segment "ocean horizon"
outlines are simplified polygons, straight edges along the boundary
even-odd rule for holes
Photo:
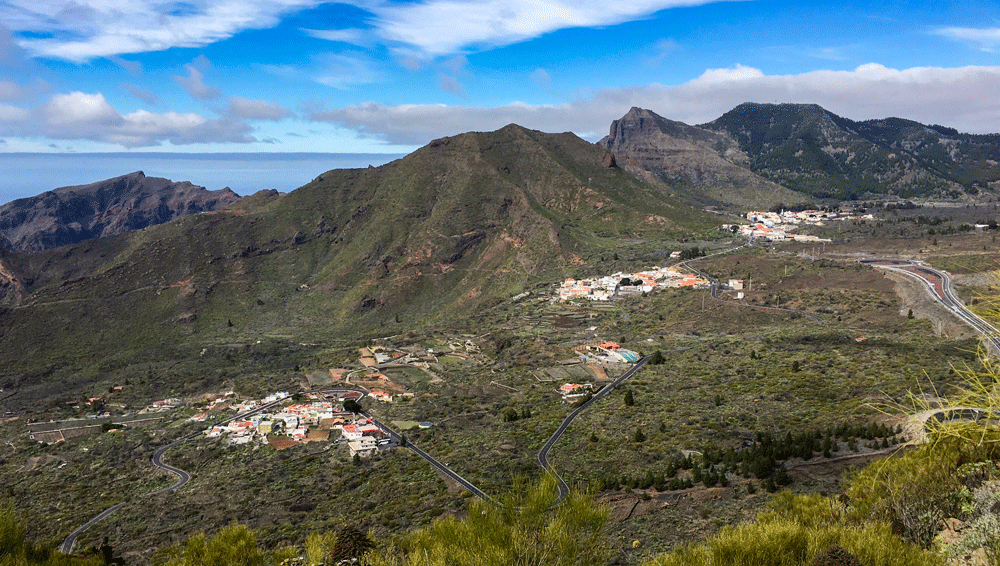
[[[35,195],[61,187],[83,185],[141,171],[148,177],[160,177],[176,181],[188,181],[213,191],[228,187],[243,197],[261,190],[270,189],[287,192],[306,184],[321,174],[333,169],[356,168],[380,165],[399,158],[405,154],[339,153],[182,153],[149,152],[141,153],[0,153],[0,204]]]

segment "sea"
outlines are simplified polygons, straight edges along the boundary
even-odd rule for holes
[[[35,195],[57,188],[91,183],[140,171],[148,177],[161,177],[176,181],[187,181],[214,191],[228,187],[242,197],[266,189],[288,192],[309,182],[324,172],[335,169],[378,166],[404,156],[399,154],[309,153],[151,153],[0,153],[0,204]]]

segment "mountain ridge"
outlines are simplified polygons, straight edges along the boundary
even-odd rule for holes
[[[62,187],[33,196],[15,200],[0,206],[0,245],[19,251],[36,251],[123,233],[159,224],[190,214],[213,211],[237,201],[240,197],[228,188],[212,191],[186,181],[174,182],[164,178],[148,177],[141,171],[83,185]]]
[[[671,194],[677,194],[692,204],[726,208],[769,208],[781,202],[796,202],[807,198],[757,175],[748,169],[750,158],[728,135],[667,119],[649,110],[634,107],[621,118],[612,122],[609,134],[597,143],[614,154],[617,162],[628,171]]]
[[[855,200],[869,196],[929,197],[956,198],[976,195],[979,191],[1000,189],[1000,136],[964,134],[943,126],[927,126],[911,120],[897,118],[857,121],[839,116],[815,104],[777,104],[743,103],[718,118],[699,127],[727,134],[750,156],[749,170],[785,186],[820,199]]]
[[[693,126],[665,118],[652,111],[634,107],[611,125],[610,134],[597,143],[613,152],[618,163],[635,175],[697,206],[720,207],[733,211],[787,205],[887,197],[969,199],[984,191],[1000,191],[1000,135],[963,134],[952,128],[899,118],[856,121],[836,115],[816,104],[767,104],[748,102],[739,105],[711,122]]]
[[[715,224],[708,215],[662,195],[615,165],[606,150],[570,134],[549,134],[511,125],[494,132],[467,133],[437,140],[403,158],[379,167],[333,170],[284,195],[267,192],[249,196],[215,214],[190,215],[156,227],[44,251],[15,254],[4,260],[15,281],[23,282],[24,293],[15,293],[11,282],[1,302],[10,325],[0,334],[0,351],[9,370],[84,366],[115,348],[115,357],[140,356],[167,343],[227,343],[271,335],[295,337],[305,341],[396,330],[464,314],[562,277],[592,272],[615,252],[621,238],[686,238]],[[49,335],[51,347],[36,344],[38,335]],[[78,326],[58,323],[66,319],[85,321]],[[51,352],[75,353],[66,359]]]

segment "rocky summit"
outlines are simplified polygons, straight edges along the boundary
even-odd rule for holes
[[[185,215],[216,210],[240,199],[239,195],[227,188],[213,192],[189,182],[173,182],[165,178],[146,177],[142,171],[126,175],[85,185],[58,188],[33,197],[15,200],[0,207],[0,245],[20,251],[42,250],[75,243],[94,238],[120,234],[164,223]]]
[[[694,205],[728,208],[769,208],[780,202],[798,202],[807,198],[749,170],[750,158],[732,137],[723,132],[717,132],[667,119],[649,110],[634,107],[620,119],[613,121],[609,134],[598,143],[613,153],[619,165],[635,175],[668,192],[679,196]]]

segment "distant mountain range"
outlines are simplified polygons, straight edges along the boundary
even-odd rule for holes
[[[689,201],[732,208],[779,203],[791,204],[820,200],[851,200],[891,196],[953,198],[978,195],[979,191],[1000,189],[1000,135],[967,135],[950,128],[895,118],[860,121],[840,117],[816,105],[744,103],[710,123],[692,126],[668,120],[650,111],[634,108],[613,123],[610,134],[598,143],[609,149],[628,170],[662,187],[686,196]]]
[[[222,343],[279,335],[309,341],[405,330],[427,322],[457,317],[566,276],[597,272],[611,261],[623,238],[656,241],[691,237],[716,225],[715,218],[659,191],[622,170],[608,151],[571,134],[548,134],[511,125],[495,132],[463,134],[435,141],[405,157],[379,167],[330,171],[286,195],[266,191],[245,198],[215,214],[191,215],[144,230],[41,251],[0,255],[0,365],[9,373],[76,367],[107,355],[160,351],[161,344]]]
[[[11,249],[0,249],[0,366],[19,380],[99,363],[107,356],[139,356],[159,352],[163,344],[228,343],[269,335],[309,341],[403,331],[424,323],[458,317],[566,276],[598,273],[616,259],[624,241],[649,244],[650,253],[664,253],[664,242],[696,237],[720,222],[705,206],[732,211],[868,195],[929,196],[968,195],[997,185],[998,136],[973,136],[897,119],[853,123],[815,106],[744,104],[711,123],[691,127],[636,108],[612,124],[609,136],[596,145],[569,134],[548,134],[517,126],[439,139],[403,158],[375,168],[331,170],[286,195],[267,190],[238,200],[235,194],[133,174],[90,185],[60,189],[0,207],[0,232]]]
[[[19,251],[42,250],[106,236],[115,235],[164,223],[189,214],[213,211],[239,200],[240,196],[227,188],[213,192],[189,182],[172,182],[168,179],[147,177],[141,171],[86,185],[58,188],[33,197],[19,199],[0,206],[0,246]]]

